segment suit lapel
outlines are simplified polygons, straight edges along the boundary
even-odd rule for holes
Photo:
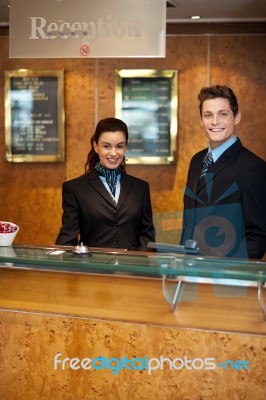
[[[201,179],[201,184],[199,181],[201,171],[202,167],[203,161],[207,153],[208,149],[205,150],[207,151],[203,153],[197,162],[193,172],[193,177],[192,188],[194,193],[197,193],[202,186],[203,184],[205,187],[204,181],[205,183],[205,179]]]
[[[96,191],[97,191],[99,195],[103,197],[108,203],[114,207],[116,207],[114,200],[105,187],[103,183],[100,179],[96,171],[94,170],[93,170],[88,173],[88,182],[91,187]]]
[[[242,146],[242,145],[239,139],[236,142],[226,150],[210,168],[208,172],[204,178],[199,180],[197,189],[196,190],[197,193],[200,193],[201,190],[205,188],[206,185],[211,185],[213,179],[234,161],[238,154]]]
[[[121,179],[120,195],[118,200],[117,209],[119,209],[123,204],[127,198],[133,181],[131,176],[130,176],[125,173],[123,173]]]

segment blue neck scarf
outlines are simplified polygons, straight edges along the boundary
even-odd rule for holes
[[[98,175],[104,176],[109,187],[113,196],[115,196],[117,180],[117,177],[120,173],[121,175],[121,167],[119,167],[115,169],[108,169],[104,167],[98,162],[96,162],[94,166],[95,170],[97,171]]]

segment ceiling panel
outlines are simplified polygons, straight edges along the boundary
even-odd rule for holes
[[[226,22],[241,22],[254,23],[266,22],[266,0],[199,0],[166,0],[167,14],[167,23],[192,23],[196,24],[199,22],[203,23],[205,22],[210,23],[215,22],[219,23]],[[9,26],[9,0],[0,0],[0,25],[5,26]],[[199,15],[202,19],[194,21],[189,18],[194,15]]]

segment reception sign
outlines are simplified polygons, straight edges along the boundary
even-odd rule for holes
[[[166,5],[165,0],[78,0],[10,0],[10,58],[71,58],[116,57],[165,57],[166,15]]]
[[[16,162],[62,162],[65,158],[64,125],[64,92],[63,71],[41,71],[17,70],[17,71],[5,71],[5,130],[6,152],[6,160]]]

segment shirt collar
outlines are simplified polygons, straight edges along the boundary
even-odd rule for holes
[[[229,140],[224,143],[216,148],[212,150],[209,145],[208,153],[210,151],[211,151],[213,158],[214,162],[231,146],[237,141],[237,137],[236,136],[232,136]]]

